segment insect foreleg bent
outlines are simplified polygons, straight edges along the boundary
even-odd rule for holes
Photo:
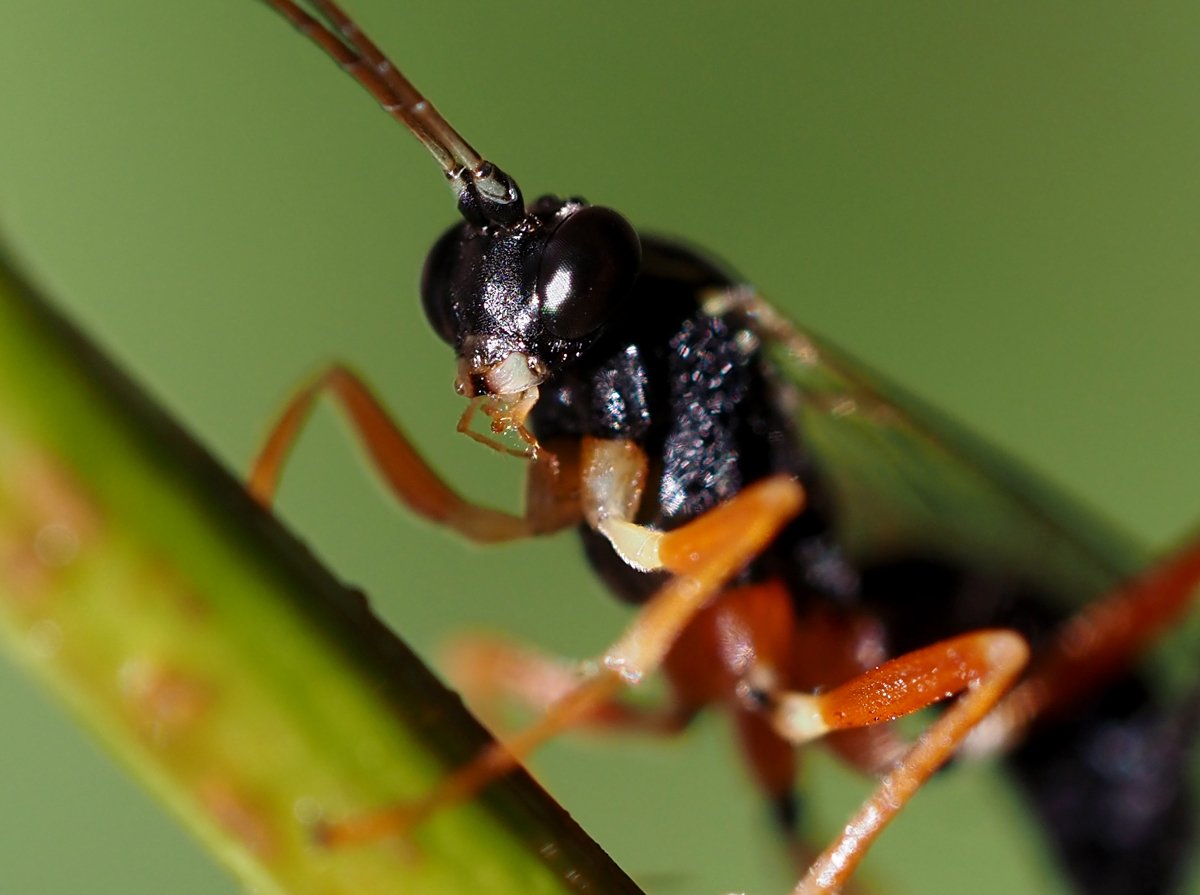
[[[554,531],[579,520],[577,491],[570,484],[571,465],[547,453],[531,464],[526,514],[519,516],[474,504],[453,491],[420,454],[358,374],[341,365],[333,365],[297,391],[285,407],[252,466],[248,488],[264,506],[272,502],[287,455],[297,439],[317,398],[328,392],[346,414],[371,461],[396,498],[423,518],[446,526],[470,540],[483,543],[508,541]]]

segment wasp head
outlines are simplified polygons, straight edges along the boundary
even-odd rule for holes
[[[640,263],[640,242],[632,226],[615,211],[578,201],[546,197],[532,204],[521,217],[505,225],[463,208],[464,221],[448,230],[433,247],[425,263],[421,288],[423,307],[435,331],[456,350],[458,360],[457,391],[474,400],[459,428],[463,431],[474,408],[482,408],[492,419],[494,433],[513,428],[531,445],[537,445],[521,424],[537,399],[538,386],[571,366],[592,346],[610,322],[626,310]]]

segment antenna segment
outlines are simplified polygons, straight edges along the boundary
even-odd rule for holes
[[[328,55],[375,98],[387,113],[399,121],[428,149],[442,169],[457,197],[460,211],[466,218],[486,224],[509,226],[524,217],[525,210],[519,188],[513,179],[483,157],[456,131],[345,12],[332,0],[312,0],[312,5],[328,24],[324,24],[292,0],[264,0]]]

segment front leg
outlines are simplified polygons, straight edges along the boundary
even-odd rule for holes
[[[263,505],[271,504],[286,459],[317,399],[327,392],[346,414],[373,465],[396,498],[421,517],[447,527],[475,543],[497,543],[550,532],[572,525],[581,518],[577,450],[541,451],[530,467],[525,514],[519,516],[485,507],[459,496],[418,452],[363,380],[348,368],[336,363],[295,393],[285,407],[253,464],[248,483],[249,492]]]

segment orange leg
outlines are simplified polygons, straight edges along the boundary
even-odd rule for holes
[[[1090,605],[1064,624],[1051,647],[1033,667],[1028,675],[969,738],[963,750],[973,755],[1001,752],[1015,745],[1038,718],[1052,715],[1095,692],[1128,668],[1138,656],[1192,607],[1200,580],[1200,539],[1189,544],[1106,598]]]
[[[496,718],[503,708],[515,706],[537,714],[544,714],[580,682],[579,663],[556,658],[528,647],[486,634],[456,637],[446,654],[447,676],[475,712],[485,718]],[[664,736],[681,732],[696,713],[680,704],[645,706],[614,700],[596,706],[593,711],[579,718],[576,727],[593,731],[641,732]]]
[[[717,595],[726,582],[765,548],[803,505],[804,492],[790,477],[774,477],[751,486],[730,501],[685,526],[662,536],[657,549],[664,568],[676,575],[650,599],[620,639],[598,660],[594,672],[557,700],[539,720],[501,745],[488,748],[476,760],[449,776],[424,799],[327,827],[323,832],[324,841],[333,844],[353,843],[405,832],[436,811],[470,798],[488,783],[513,769],[541,744],[609,704],[625,685],[636,683],[657,669],[685,626]]]
[[[316,400],[327,391],[347,415],[372,462],[396,498],[424,518],[446,526],[472,541],[487,543],[507,541],[556,530],[579,521],[577,470],[568,453],[562,458],[543,452],[530,468],[528,511],[522,517],[470,503],[452,490],[424,460],[363,381],[355,373],[340,365],[333,365],[297,392],[285,407],[253,465],[248,484],[249,490],[264,506],[269,504],[274,496],[286,457],[294,444]]]
[[[883,828],[891,821],[931,775],[952,756],[969,731],[996,705],[1025,668],[1029,654],[1025,640],[1012,631],[997,630],[976,632],[944,641],[889,661],[825,693],[811,695],[796,693],[772,694],[768,689],[750,695],[765,702],[778,734],[795,743],[803,743],[836,731],[858,729],[897,719],[957,694],[960,699],[940,716],[881,780],[876,790],[812,866],[794,890],[794,895],[813,895],[840,891]]]
[[[789,656],[789,665],[785,676],[779,679],[781,687],[806,692],[824,691],[880,665],[888,658],[885,628],[879,620],[861,612],[841,611],[818,605],[809,608],[795,623],[795,645]],[[868,775],[877,776],[892,768],[909,746],[889,723],[868,726],[833,731],[824,738],[823,744],[849,764]]]

